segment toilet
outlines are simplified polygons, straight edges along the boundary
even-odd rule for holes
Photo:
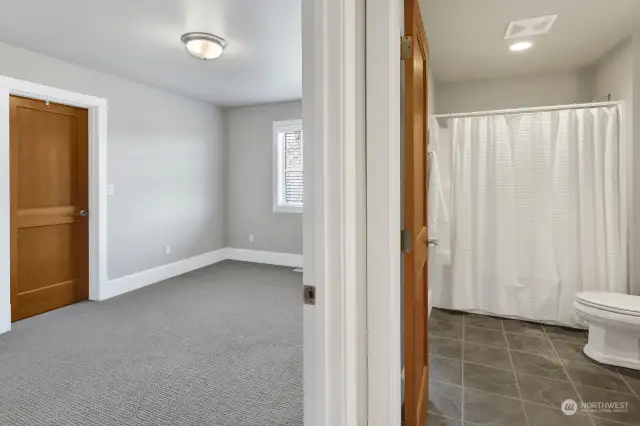
[[[586,355],[598,362],[634,369],[640,369],[640,296],[601,292],[584,292],[576,294],[574,306],[578,319],[589,325],[589,334],[588,343],[583,350]]]

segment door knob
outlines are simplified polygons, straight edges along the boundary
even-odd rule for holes
[[[436,239],[428,239],[427,242],[428,246],[432,246],[434,247],[438,246],[438,240]]]
[[[87,210],[83,209],[81,209],[78,214],[78,216],[85,217],[87,217],[89,214]]]

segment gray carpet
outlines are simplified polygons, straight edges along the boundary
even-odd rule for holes
[[[104,302],[85,302],[14,323],[12,331],[0,336],[0,426],[83,425],[117,426],[134,425],[303,425],[302,354],[302,275],[289,268],[226,261]]]

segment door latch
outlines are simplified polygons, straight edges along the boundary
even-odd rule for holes
[[[316,295],[316,291],[315,286],[308,285],[304,285],[303,288],[303,292],[304,304],[311,305],[315,305]]]

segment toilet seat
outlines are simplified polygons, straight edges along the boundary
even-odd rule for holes
[[[581,304],[597,309],[610,312],[637,317],[640,317],[640,296],[629,295],[625,294],[600,292],[583,292],[576,295],[576,301]]]

